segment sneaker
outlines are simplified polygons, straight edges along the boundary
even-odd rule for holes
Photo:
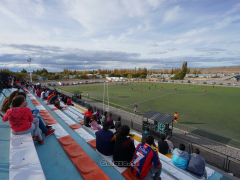
[[[47,130],[48,129],[53,127],[51,126],[46,125]]]
[[[38,136],[34,136],[33,139],[35,141],[39,141],[39,140]]]
[[[53,134],[55,130],[53,129],[50,130],[50,128],[47,133],[46,132],[45,137],[49,136]]]
[[[38,143],[40,144],[44,144],[44,140],[42,139],[43,140],[39,140]]]

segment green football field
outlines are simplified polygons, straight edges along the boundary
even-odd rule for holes
[[[133,113],[134,105],[135,103],[138,107],[138,113],[141,115],[150,110],[154,110],[163,113],[174,115],[174,112],[178,112],[179,120],[177,124],[175,122],[174,127],[175,127],[227,144],[240,148],[240,135],[239,131],[240,127],[240,120],[238,119],[240,115],[240,89],[233,87],[209,86],[197,85],[180,84],[151,82],[151,83],[146,82],[132,83],[130,84],[126,82],[122,83],[118,81],[118,84],[109,84],[108,86],[110,106],[113,106]],[[81,91],[83,96],[89,94],[90,98],[100,101],[103,99],[103,91],[104,87],[103,84],[92,84],[88,85],[83,85],[60,88],[63,90],[68,92]],[[204,89],[206,89],[206,94],[204,94]],[[143,90],[140,92],[140,87]],[[174,89],[176,85],[177,90]]]

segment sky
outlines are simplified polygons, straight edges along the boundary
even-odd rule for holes
[[[183,61],[187,61],[190,68],[200,68],[226,66],[240,66],[240,0],[20,0],[0,0],[0,69],[7,68],[13,71],[18,71],[24,69],[29,70],[27,59],[31,58],[31,68],[34,70],[45,68],[49,71],[54,72],[62,71],[63,69],[80,70],[115,69],[126,69],[141,68],[154,69],[181,68]]]

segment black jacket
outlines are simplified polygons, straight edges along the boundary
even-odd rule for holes
[[[116,141],[115,142],[113,156],[114,164],[120,167],[129,167],[133,157],[135,151],[135,147],[134,144],[129,137],[125,137],[120,134],[119,133],[116,137]]]
[[[168,154],[168,151],[169,147],[167,142],[165,141],[160,140],[158,143],[158,148],[160,153],[163,154]]]

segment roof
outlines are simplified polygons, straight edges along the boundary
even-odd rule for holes
[[[75,92],[71,93],[75,95],[76,94],[81,94],[83,92],[77,91]]]
[[[169,124],[174,120],[174,116],[173,116],[166,114],[158,112],[152,110],[150,111],[149,111],[142,116],[152,120],[160,122],[164,124]]]

